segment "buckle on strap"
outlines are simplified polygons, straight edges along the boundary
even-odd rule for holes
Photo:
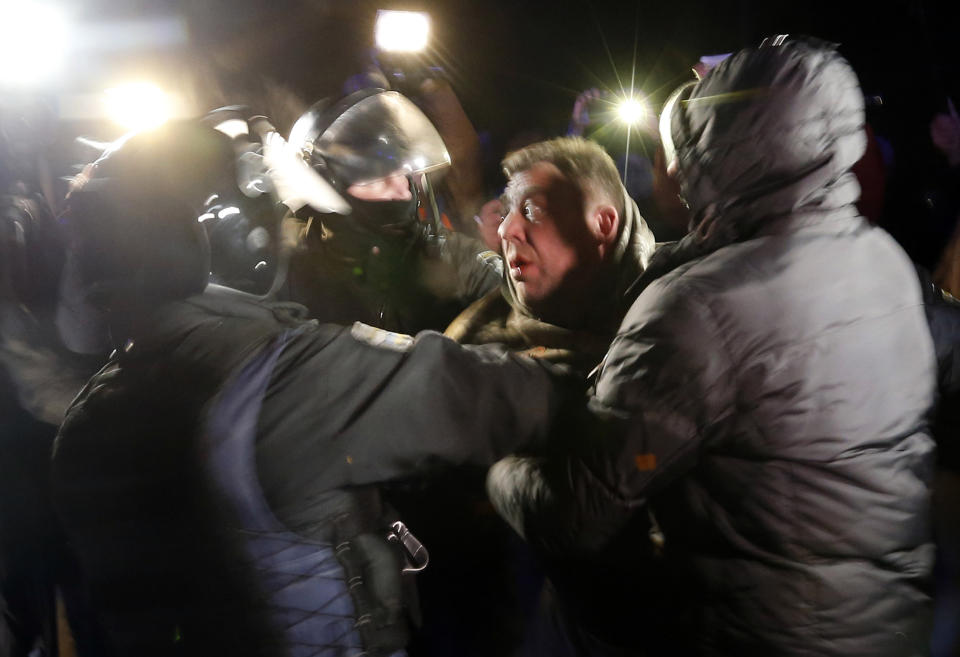
[[[403,573],[418,572],[426,568],[429,562],[429,555],[426,548],[407,528],[403,522],[397,521],[391,525],[391,529],[387,536],[388,542],[397,543],[402,547],[406,563],[402,570]]]

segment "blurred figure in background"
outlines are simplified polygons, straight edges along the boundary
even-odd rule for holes
[[[930,123],[930,134],[933,144],[944,157],[954,176],[955,183],[960,171],[960,117],[957,113],[952,100],[948,100],[949,112],[937,114]],[[939,260],[934,271],[934,280],[942,288],[954,296],[960,296],[960,203],[956,203],[953,208],[956,213],[954,231],[940,255]]]
[[[583,91],[575,100],[567,132],[568,136],[582,136],[601,145],[611,156],[628,193],[637,204],[641,213],[650,226],[659,241],[670,241],[678,239],[685,233],[682,227],[678,230],[670,218],[671,204],[669,200],[664,204],[658,189],[657,157],[660,146],[656,128],[656,115],[644,104],[639,105],[638,115],[628,122],[619,116],[620,109],[614,96],[609,92],[594,88]]]
[[[56,113],[49,99],[37,96],[8,96],[0,109],[0,331],[0,653],[3,657],[52,656],[59,654],[57,600],[63,600],[81,656],[99,654],[73,559],[52,505],[50,486],[50,456],[56,431],[71,400],[97,368],[105,354],[83,354],[70,349],[57,330],[55,319],[65,257],[64,236],[53,214],[59,205],[46,156],[56,127]]]
[[[919,267],[925,308],[937,356],[939,398],[932,426],[938,449],[937,466],[933,489],[933,518],[937,552],[934,570],[934,626],[931,641],[931,657],[953,657],[960,648],[960,522],[956,511],[960,503],[960,302],[934,284],[929,275]]]
[[[488,201],[481,207],[474,219],[483,242],[490,250],[501,253],[501,245],[498,231],[503,217],[503,207],[500,198],[495,198]]]
[[[958,226],[949,242],[942,252],[940,260],[933,274],[934,279],[938,286],[955,297],[960,296],[960,221]]]

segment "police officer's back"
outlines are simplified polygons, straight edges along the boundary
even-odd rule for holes
[[[234,146],[221,134],[189,122],[132,137],[97,165],[89,183],[72,194],[68,218],[84,228],[77,250],[93,302],[107,312],[116,353],[73,404],[58,438],[55,455],[56,500],[117,654],[341,655],[401,653],[407,637],[402,569],[423,559],[403,527],[385,513],[373,484],[414,474],[439,463],[487,464],[541,434],[557,400],[544,369],[494,349],[464,349],[433,333],[414,339],[357,325],[350,329],[303,321],[299,308],[253,297],[276,282],[257,272],[283,272],[279,243],[274,206],[250,209],[235,193]],[[213,264],[229,265],[230,275],[213,270],[216,280],[248,291],[206,286]],[[211,238],[221,221],[243,239]],[[427,380],[442,383],[428,399],[419,395]],[[214,195],[237,202],[207,212]],[[218,257],[216,251],[231,244],[248,252]]]

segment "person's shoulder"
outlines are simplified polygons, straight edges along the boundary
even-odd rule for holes
[[[676,303],[693,295],[699,294],[701,289],[710,285],[713,278],[717,276],[718,272],[714,258],[715,252],[702,256],[690,258],[673,267],[649,283],[636,300],[644,299],[646,303],[656,302],[662,305],[670,303]]]
[[[651,332],[662,333],[667,336],[678,331],[695,332],[702,329],[700,317],[705,313],[704,281],[690,274],[691,268],[695,266],[695,262],[689,262],[669,272],[648,285],[634,301],[624,317],[619,333],[624,334],[640,332]]]
[[[230,367],[247,352],[287,330],[295,330],[305,322],[295,312],[292,316],[286,308],[295,304],[272,303],[264,300],[208,288],[204,293],[158,306],[127,344],[130,353],[124,360],[142,362],[156,362],[160,364],[159,370],[177,376],[177,372],[207,369],[211,371],[229,371]]]

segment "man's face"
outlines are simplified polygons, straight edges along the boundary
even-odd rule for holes
[[[485,244],[491,249],[500,253],[501,245],[501,241],[499,235],[499,227],[504,213],[500,197],[488,201],[482,206],[475,218],[480,236]]]
[[[412,198],[409,181],[403,173],[396,173],[386,177],[363,183],[356,183],[349,186],[347,192],[353,197],[361,200],[376,201],[406,201]]]
[[[504,217],[499,229],[503,256],[520,301],[538,313],[562,311],[564,304],[580,303],[602,260],[597,249],[597,237],[589,228],[586,198],[552,163],[539,162],[529,169],[512,175],[502,198]]]

